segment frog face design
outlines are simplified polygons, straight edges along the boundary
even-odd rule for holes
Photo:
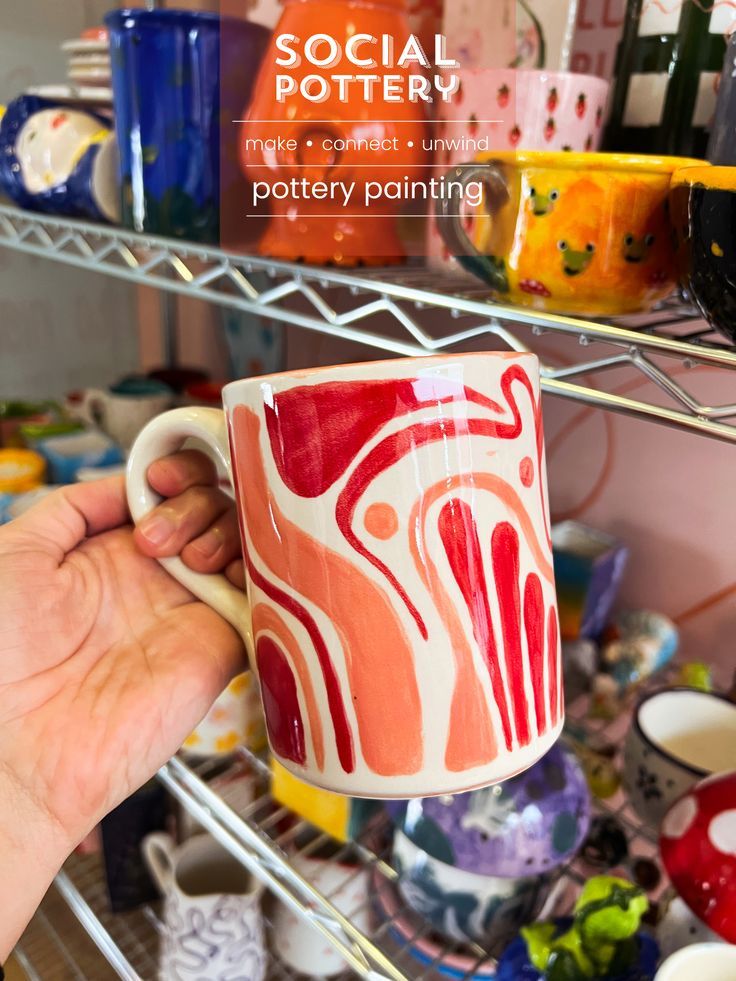
[[[530,209],[535,216],[540,217],[550,214],[554,210],[555,204],[559,197],[559,191],[556,189],[552,189],[546,193],[544,193],[532,186],[529,190]]]
[[[558,241],[557,246],[562,255],[563,270],[566,275],[572,277],[581,274],[591,263],[595,250],[595,245],[588,242],[582,250],[574,250],[567,241],[563,239]]]
[[[646,259],[655,240],[654,234],[647,234],[639,238],[628,232],[623,239],[623,256],[626,262],[634,264],[642,262]]]

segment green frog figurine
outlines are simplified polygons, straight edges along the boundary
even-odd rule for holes
[[[596,876],[586,883],[575,905],[572,926],[558,937],[555,923],[538,923],[522,929],[521,934],[526,942],[530,962],[549,981],[587,981],[621,977],[636,963],[638,956],[637,931],[649,904],[642,890],[626,880],[609,876]]]

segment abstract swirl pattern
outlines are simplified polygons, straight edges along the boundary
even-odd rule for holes
[[[253,617],[256,661],[272,749],[286,766],[310,781],[350,795],[402,796],[458,792],[506,778],[530,765],[554,742],[562,723],[562,694],[537,362],[532,355],[495,353],[339,367],[253,380],[230,387],[225,394]]]

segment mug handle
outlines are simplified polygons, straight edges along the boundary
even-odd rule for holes
[[[85,390],[80,404],[74,408],[74,412],[81,421],[94,428],[104,427],[104,409],[108,396],[104,390],[100,389],[91,388]],[[95,413],[99,410],[99,416]]]
[[[202,407],[186,407],[168,411],[150,421],[139,434],[130,452],[126,477],[128,504],[133,520],[137,524],[163,499],[153,491],[147,479],[147,471],[155,460],[178,451],[187,438],[194,438],[204,443],[211,452],[212,457],[224,467],[232,485],[233,481],[225,414],[222,410]],[[171,576],[230,623],[242,637],[253,664],[253,645],[250,606],[245,593],[230,583],[223,575],[198,573],[188,568],[179,557],[167,557],[158,560]]]
[[[171,889],[175,881],[175,843],[172,837],[165,832],[152,832],[145,837],[141,843],[141,852],[145,863],[159,891],[165,896]]]
[[[487,192],[484,198],[484,205],[489,216],[493,218],[498,209],[510,200],[510,193],[507,181],[499,167],[490,164],[461,164],[448,171],[445,176],[446,193],[440,198],[438,211],[435,217],[437,228],[447,247],[465,269],[494,286],[499,288],[499,270],[489,257],[479,251],[469,237],[464,227],[461,210],[467,185],[472,181],[480,182],[485,185]]]

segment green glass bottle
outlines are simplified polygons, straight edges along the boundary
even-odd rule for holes
[[[720,0],[628,0],[623,36],[618,49],[610,115],[605,138],[605,150],[704,157],[715,106],[717,86],[725,55],[727,34],[736,24],[731,4]]]

